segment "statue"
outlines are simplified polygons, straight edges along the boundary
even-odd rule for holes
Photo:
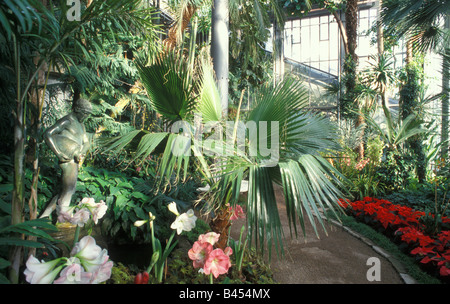
[[[45,142],[58,158],[60,167],[62,171],[61,182],[61,189],[59,196],[55,197],[40,217],[49,216],[58,205],[58,212],[65,211],[69,208],[73,194],[75,193],[77,180],[78,176],[79,164],[88,150],[90,145],[90,141],[83,122],[92,112],[92,107],[89,101],[81,98],[74,102],[72,112],[57,121],[54,125],[47,129],[44,135]]]

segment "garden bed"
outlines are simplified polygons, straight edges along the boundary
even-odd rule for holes
[[[353,216],[358,220],[370,226],[388,237],[402,249],[406,253],[414,257],[423,270],[432,275],[438,278],[445,283],[450,283],[450,218],[444,217],[434,222],[429,219],[435,219],[433,215],[404,206],[394,204],[386,200],[369,197],[366,197],[361,200],[352,202],[348,200],[341,200],[341,205],[346,209],[347,213]],[[440,223],[438,226],[432,223]]]

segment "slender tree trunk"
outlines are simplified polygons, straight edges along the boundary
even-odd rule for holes
[[[356,53],[358,34],[357,36],[358,16],[358,0],[348,0],[345,12],[345,28],[347,39],[347,48],[348,52],[345,64],[344,65],[344,71],[346,74],[346,98],[350,99],[347,102],[357,106],[359,112],[355,123],[355,127],[358,127],[364,123],[364,119],[361,111],[361,107],[357,104],[356,83],[356,71],[358,64],[358,57]],[[360,160],[364,158],[364,141],[361,139],[360,143],[355,152],[358,154],[358,159]],[[364,135],[362,131],[361,137]]]
[[[273,23],[274,33],[274,44],[273,42],[274,47],[273,51],[274,59],[274,82],[277,83],[283,80],[284,76],[284,71],[285,67],[284,62],[284,39],[283,26],[281,26],[275,18]]]
[[[229,17],[228,0],[214,0],[212,9],[211,40],[211,54],[216,78],[222,106],[222,116],[226,119],[228,112],[228,97],[229,51],[229,35],[228,31]]]
[[[348,45],[348,50],[349,54],[353,60],[357,63],[358,61],[358,57],[356,53],[357,44],[357,40],[358,12],[358,0],[347,0],[347,7],[345,13],[345,23]]]
[[[448,159],[449,143],[448,144],[449,136],[449,119],[450,87],[450,61],[450,46],[446,45],[444,48],[444,52],[442,70],[443,70],[442,77],[442,91],[443,93],[441,110],[442,110],[441,138],[442,145],[441,150],[441,158],[446,161]],[[445,23],[445,29],[448,30],[450,29],[450,16],[446,14]]]
[[[25,144],[25,138],[24,134],[25,130],[24,121],[24,108],[21,97],[21,66],[20,41],[19,43],[14,35],[13,37],[16,80],[16,94],[17,98],[16,103],[16,108],[14,130],[14,181],[11,206],[11,224],[13,225],[18,224],[23,222],[24,194],[24,166]],[[21,265],[23,250],[23,248],[19,246],[12,246],[9,259],[11,264],[9,274],[9,281],[14,284],[18,283],[19,277],[19,269]]]
[[[330,12],[332,13],[338,25],[340,34],[341,36],[344,47],[345,54],[348,55],[349,53],[348,44],[348,40],[346,32],[346,29],[342,21],[338,12],[339,11],[334,11]]]

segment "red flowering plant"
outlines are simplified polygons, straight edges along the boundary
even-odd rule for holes
[[[365,197],[361,200],[352,202],[348,200],[341,200],[340,205],[346,209],[348,213],[370,225],[383,229],[384,233],[393,238],[399,238],[401,242],[407,245],[410,254],[414,256],[419,260],[421,264],[429,266],[429,268],[436,270],[441,277],[450,277],[450,230],[443,230],[433,235],[428,235],[426,227],[421,219],[426,215],[425,212],[415,210],[410,207],[394,204],[386,200],[369,197]],[[450,223],[450,218],[446,217],[442,217],[442,222],[446,223]]]

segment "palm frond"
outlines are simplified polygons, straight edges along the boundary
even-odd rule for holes
[[[201,85],[200,91],[199,108],[198,108],[201,115],[203,123],[210,122],[218,122],[222,120],[222,109],[220,96],[217,88],[211,63],[207,61],[203,58],[201,62],[202,70],[202,77],[200,81]]]
[[[171,123],[182,120],[187,120],[194,110],[195,104],[195,98],[193,95],[193,85],[188,66],[182,55],[174,51],[170,51],[167,53],[158,54],[148,66],[145,65],[141,62],[136,64],[143,84],[153,107],[158,113],[162,115],[165,120]]]
[[[329,211],[338,214],[340,209],[337,202],[343,195],[337,187],[340,183],[337,177],[344,178],[318,152],[338,147],[334,141],[336,129],[326,119],[306,112],[305,108],[308,96],[300,84],[290,78],[274,87],[264,88],[255,105],[249,112],[246,125],[253,122],[258,134],[252,136],[248,134],[245,153],[220,158],[216,165],[216,183],[212,187],[212,199],[217,205],[225,202],[233,204],[238,195],[241,180],[248,175],[248,189],[247,210],[249,238],[261,249],[267,248],[270,254],[273,245],[283,255],[283,232],[273,183],[279,183],[283,188],[287,213],[291,228],[297,236],[297,225],[298,219],[305,234],[305,221],[307,216],[318,235],[316,220],[325,230],[325,225],[320,215]],[[252,143],[257,149],[261,148],[262,141],[276,138],[276,143],[271,142],[272,153],[281,155],[277,162],[267,166],[267,158],[259,152],[255,155],[249,154]],[[272,121],[279,123],[280,127],[269,130],[264,138],[260,138],[262,121],[268,127]]]
[[[261,251],[263,253],[266,245],[270,256],[273,244],[283,253],[283,247],[282,243],[283,237],[283,233],[273,186],[269,173],[269,168],[263,168],[256,166],[249,167],[249,183],[247,209],[247,225],[248,223],[250,242],[254,236],[255,243],[260,246]]]

